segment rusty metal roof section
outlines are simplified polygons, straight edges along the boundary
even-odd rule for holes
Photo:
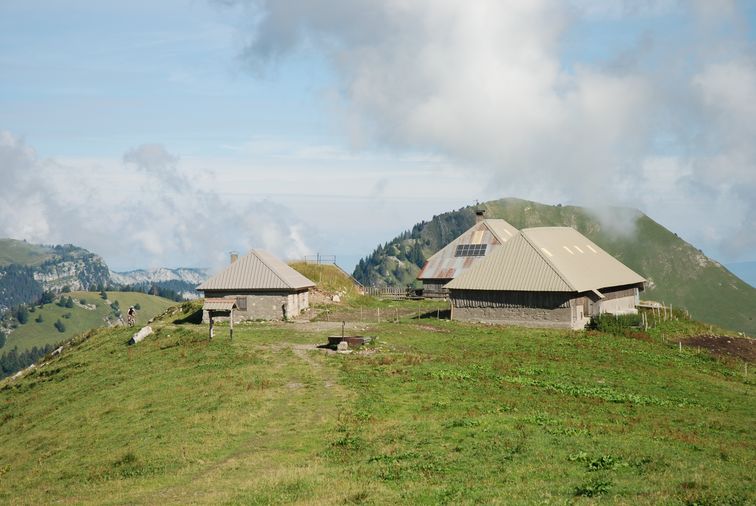
[[[503,219],[485,219],[474,225],[428,259],[425,265],[416,278],[420,280],[441,279],[451,279],[459,275],[488,256],[502,245],[519,234],[518,230]],[[479,256],[455,256],[459,245],[486,245],[484,254]],[[475,249],[479,253],[481,249]]]
[[[251,250],[248,254],[232,263],[225,269],[197,287],[198,291],[213,290],[298,290],[316,286],[313,282],[268,252],[261,250]]]
[[[237,309],[237,307],[234,299],[222,298],[206,298],[203,305],[203,310],[212,311],[230,311],[233,309]]]
[[[610,287],[644,283],[645,279],[607,253],[587,238],[571,227],[543,227],[522,230],[517,237],[469,270],[446,285],[450,289],[525,291],[581,292]]]

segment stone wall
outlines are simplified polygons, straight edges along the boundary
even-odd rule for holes
[[[492,323],[499,323],[524,326],[570,328],[572,324],[572,313],[570,307],[553,309],[533,308],[497,308],[487,307],[463,308],[453,307],[452,312],[452,320]]]
[[[305,290],[297,293],[281,292],[258,292],[236,293],[205,291],[205,298],[227,298],[236,300],[239,309],[234,311],[234,322],[249,320],[281,320],[285,318],[291,318],[299,314],[309,306],[309,292]],[[203,320],[206,324],[209,320],[207,312],[203,312]],[[225,318],[218,318],[222,322]]]

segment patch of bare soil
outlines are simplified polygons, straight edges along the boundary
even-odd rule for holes
[[[756,340],[748,338],[741,338],[729,336],[719,336],[701,335],[682,340],[683,345],[689,347],[699,347],[705,349],[718,356],[733,357],[749,362],[754,362],[756,358]]]

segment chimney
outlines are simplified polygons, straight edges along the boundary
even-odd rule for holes
[[[230,253],[230,264],[232,264],[238,260],[238,252],[234,251],[233,251],[231,252]]]
[[[475,223],[478,224],[482,222],[485,218],[485,209],[479,209],[475,211],[476,217]]]

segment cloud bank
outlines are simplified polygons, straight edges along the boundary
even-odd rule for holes
[[[309,252],[307,231],[286,207],[266,201],[251,201],[241,205],[231,205],[212,184],[212,174],[201,180],[207,184],[200,186],[180,166],[180,159],[158,144],[145,144],[128,150],[123,157],[123,163],[110,168],[68,166],[53,160],[41,160],[22,139],[7,131],[0,131],[0,167],[4,184],[0,185],[0,237],[9,237],[44,243],[75,243],[104,256],[113,268],[126,269],[150,266],[201,266],[216,267],[227,262],[227,252],[231,250],[245,251],[254,247],[266,249],[285,258],[299,258]],[[99,179],[98,172],[109,172]]]
[[[320,0],[303,3],[295,0],[225,0],[226,4],[244,4],[254,26],[242,55],[256,72],[263,72],[295,52],[314,51],[328,59],[337,79],[333,91],[345,129],[354,146],[383,146],[441,154],[477,170],[475,176],[489,178],[501,197],[520,192],[559,195],[561,200],[590,205],[621,205],[639,207],[671,228],[687,230],[686,240],[715,245],[733,257],[756,251],[756,67],[750,26],[738,2],[655,2],[522,0],[461,2],[454,0]],[[591,28],[609,26],[623,33],[590,39]],[[701,226],[690,227],[691,220],[700,220]],[[600,39],[607,47],[594,47]]]

